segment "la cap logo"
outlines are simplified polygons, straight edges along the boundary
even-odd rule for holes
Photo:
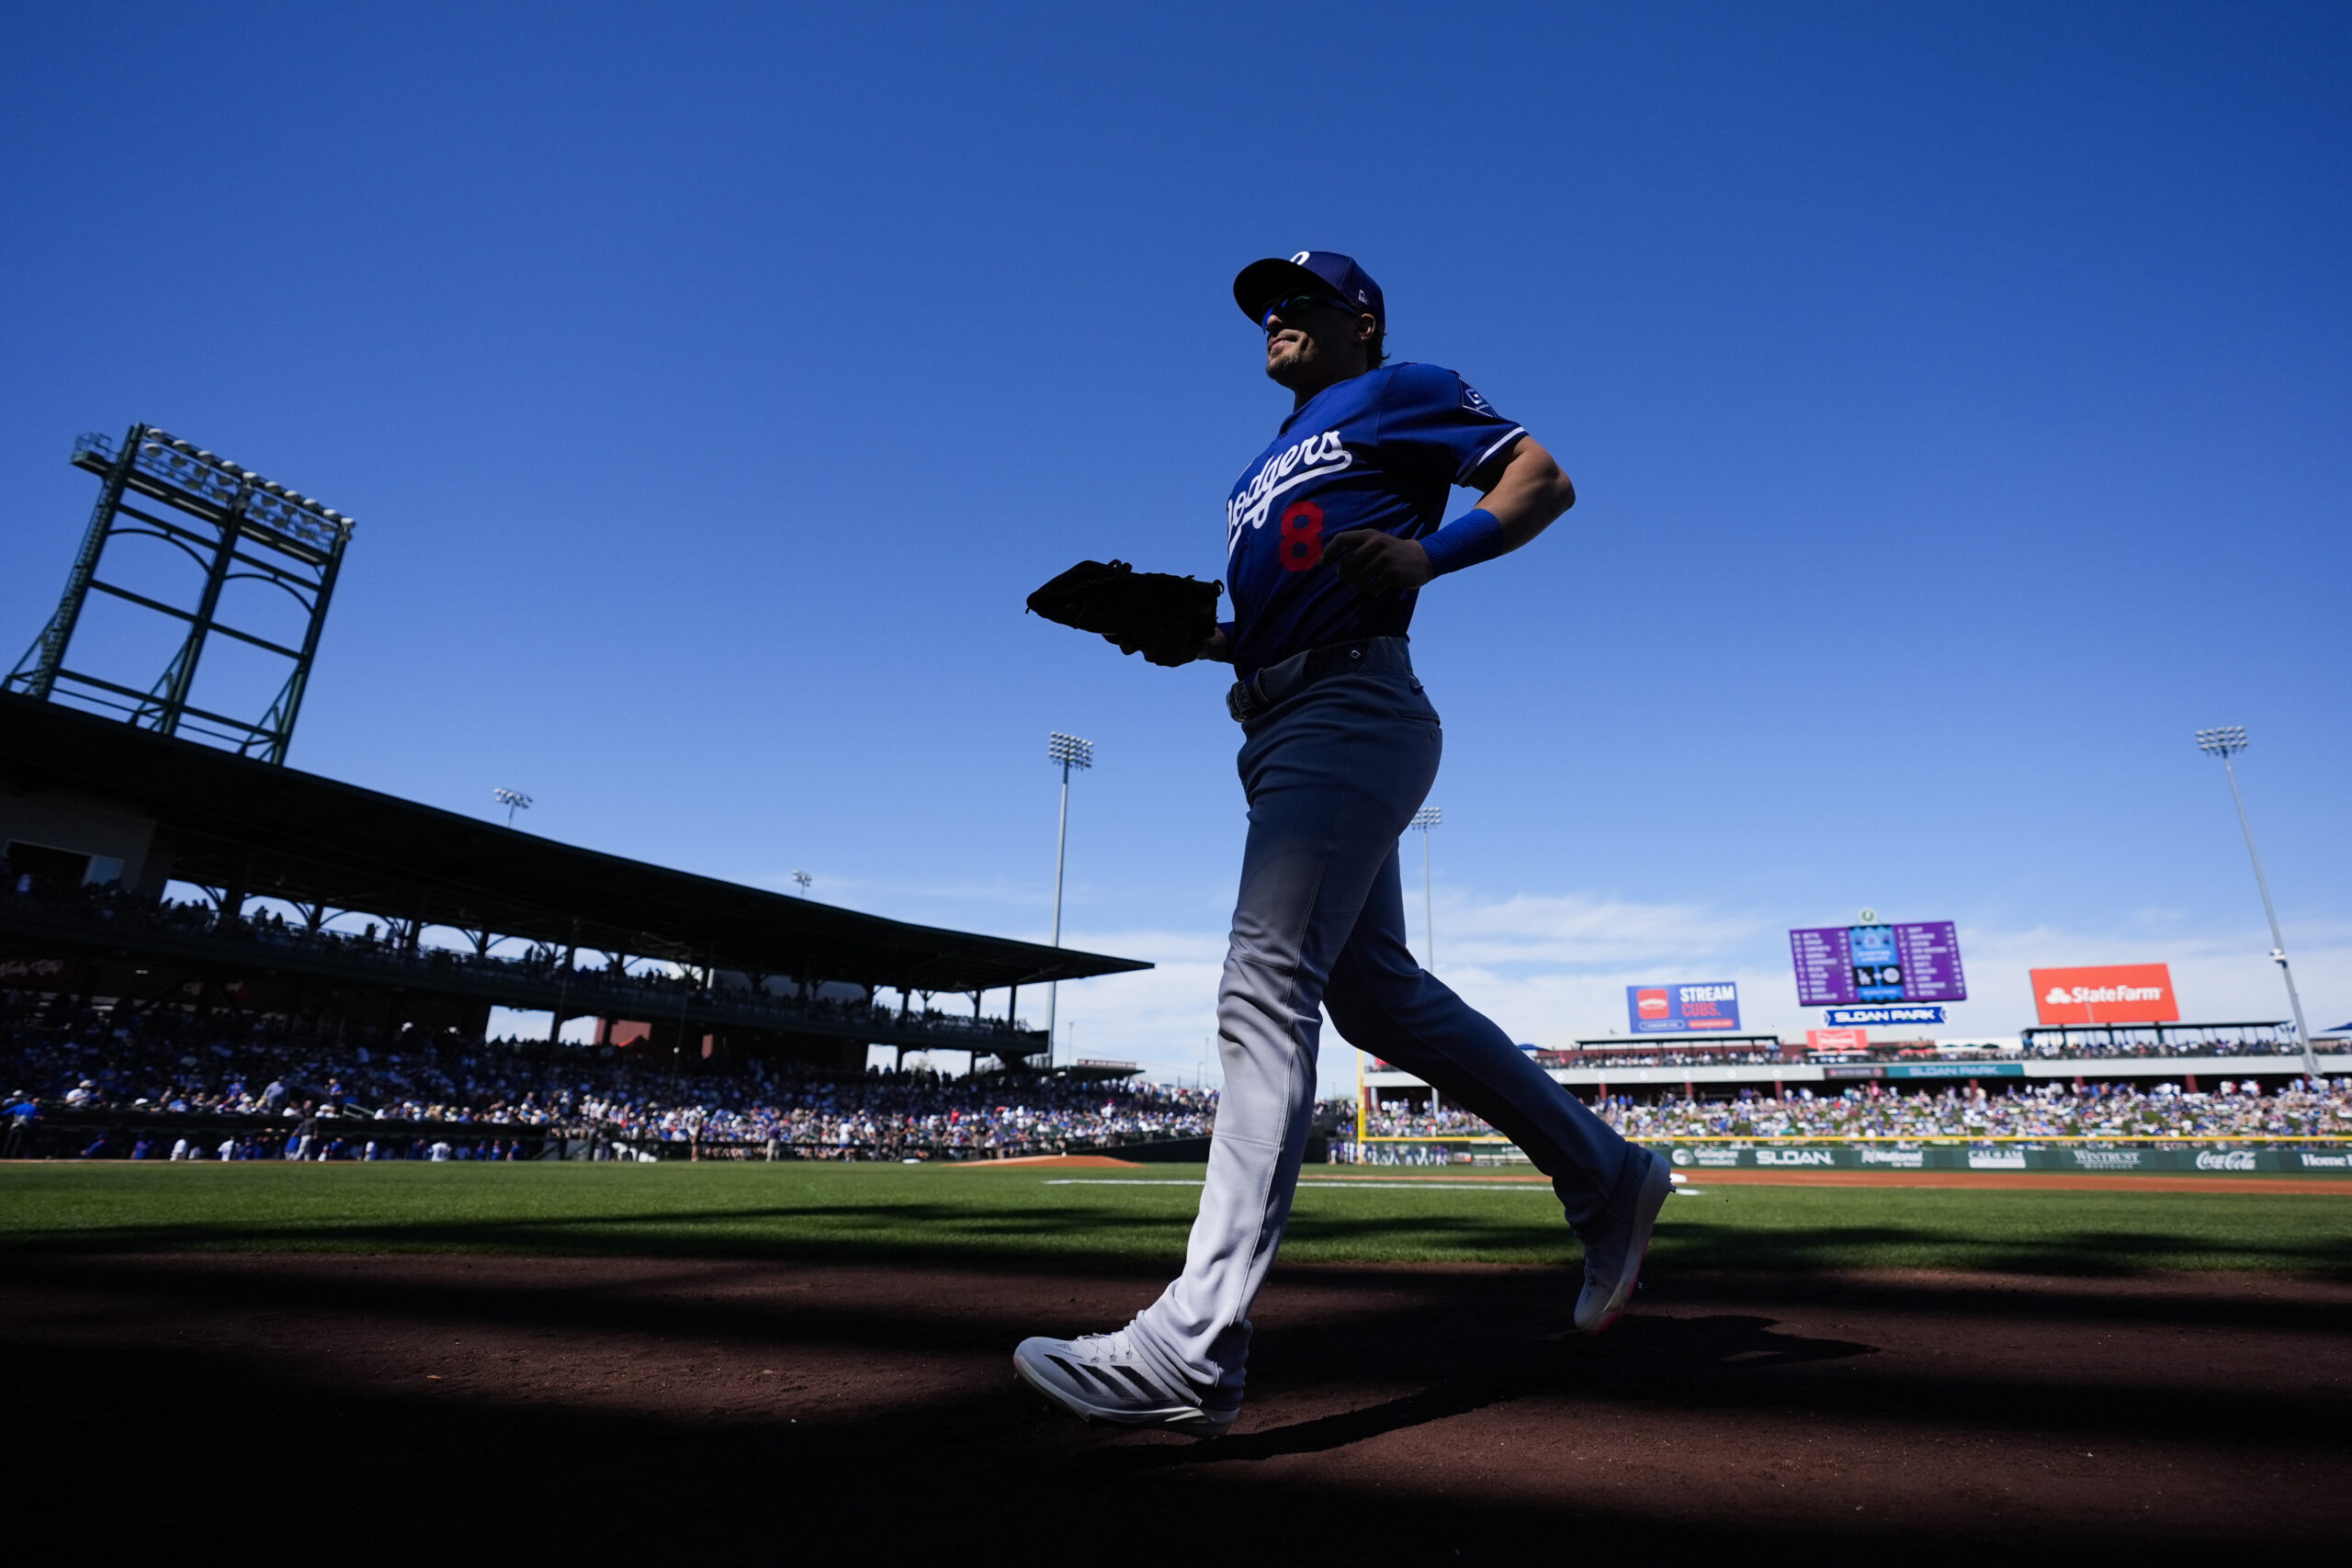
[[[1292,258],[1294,265],[1305,265],[1312,252],[1303,251],[1295,254]]]

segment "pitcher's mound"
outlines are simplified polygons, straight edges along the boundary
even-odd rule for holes
[[[1140,1163],[1098,1155],[1059,1155],[1054,1156],[1024,1156],[994,1160],[962,1162],[960,1168],[989,1168],[1010,1167],[1035,1168],[1047,1167],[1100,1168],[1137,1168]]]

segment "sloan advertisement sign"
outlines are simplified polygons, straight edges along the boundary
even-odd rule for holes
[[[2039,1022],[2043,1025],[2174,1021],[2181,1018],[2167,965],[2157,964],[2064,968],[2034,969],[2030,972],[2038,1009]]]
[[[2164,1148],[2102,1144],[2061,1147],[1973,1146],[1934,1145],[1904,1147],[1880,1144],[1859,1146],[1780,1146],[1729,1143],[1670,1146],[1669,1158],[1675,1167],[1696,1172],[1718,1169],[1930,1171],[2026,1172],[2047,1171],[2205,1174],[2222,1177],[2255,1172],[2290,1172],[2339,1177],[2347,1195],[2352,1195],[2352,1151],[2337,1145],[2320,1149]]]

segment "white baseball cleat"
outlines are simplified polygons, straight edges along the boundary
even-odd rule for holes
[[[1590,1337],[1604,1332],[1622,1315],[1636,1286],[1658,1213],[1672,1191],[1671,1171],[1664,1158],[1636,1145],[1634,1151],[1646,1163],[1638,1178],[1621,1185],[1622,1200],[1613,1194],[1610,1210],[1591,1226],[1592,1235],[1585,1236],[1585,1279],[1574,1313],[1574,1327]]]
[[[1088,1422],[1134,1428],[1164,1428],[1204,1438],[1221,1436],[1238,1418],[1238,1400],[1211,1402],[1186,1384],[1171,1384],[1145,1364],[1135,1351],[1128,1331],[1124,1330],[1068,1339],[1032,1337],[1018,1345],[1013,1357],[1017,1376],[1050,1402]]]

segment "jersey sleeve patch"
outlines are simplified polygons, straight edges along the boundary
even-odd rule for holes
[[[1415,467],[1425,465],[1452,484],[1464,483],[1484,463],[1525,432],[1496,411],[1477,390],[1452,371],[1430,364],[1396,367],[1381,410],[1380,438],[1384,450]]]

